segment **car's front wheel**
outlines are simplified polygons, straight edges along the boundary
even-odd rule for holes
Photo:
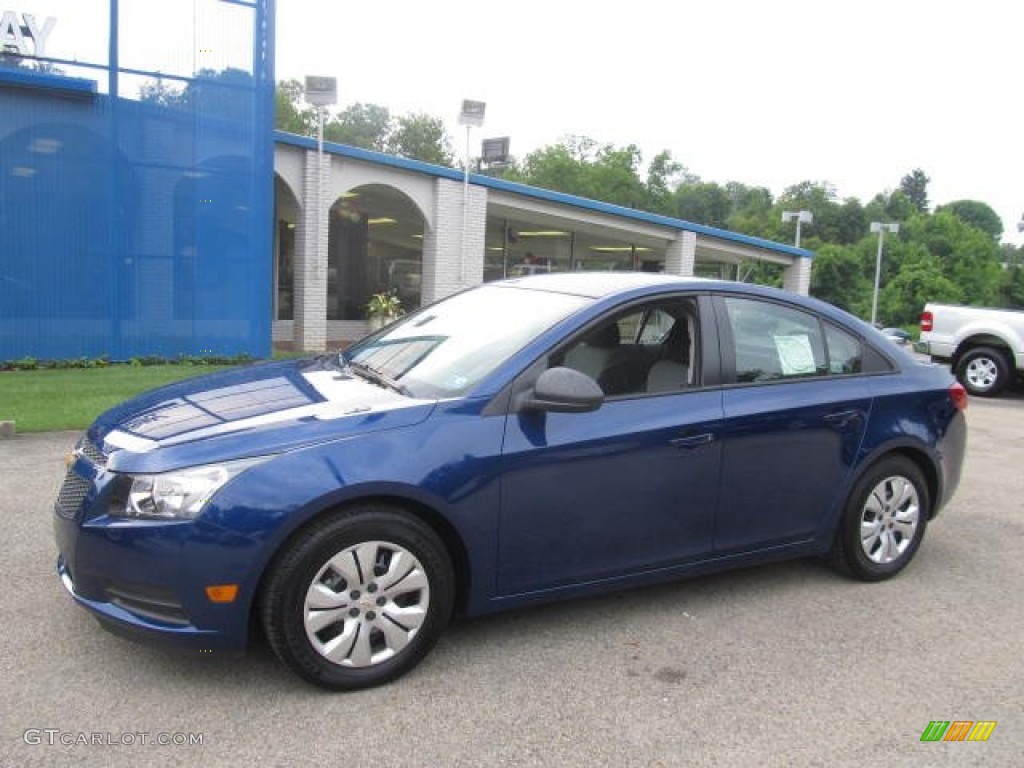
[[[429,651],[450,619],[454,597],[454,573],[445,547],[433,530],[417,518],[391,507],[369,506],[345,510],[318,521],[301,531],[274,561],[262,591],[260,613],[266,636],[275,653],[298,675],[321,687],[337,690],[352,690],[386,683],[411,670]]]
[[[835,563],[842,569],[863,581],[879,581],[895,575],[911,561],[920,545],[930,513],[930,502],[928,488],[921,470],[914,462],[903,456],[891,456],[875,464],[856,484],[846,504],[837,532],[832,555]]]

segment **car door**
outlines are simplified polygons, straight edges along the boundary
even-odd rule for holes
[[[845,487],[863,437],[871,404],[863,376],[861,342],[854,336],[806,311],[784,304],[750,297],[729,296],[716,298],[716,313],[721,333],[723,377],[722,481],[714,550],[722,555],[805,541],[817,534],[831,511],[844,499]]]
[[[498,592],[509,595],[587,582],[669,566],[708,554],[711,549],[717,503],[720,447],[716,437],[722,421],[721,391],[703,385],[702,368],[709,364],[695,297],[632,307],[596,322],[568,347],[553,352],[539,367],[565,365],[574,360],[585,360],[590,374],[610,391],[600,408],[590,413],[514,412],[508,415],[503,453],[505,469],[501,481]],[[679,357],[678,386],[647,392],[646,374],[663,357]],[[695,337],[687,350],[680,344],[669,345],[665,316],[685,325]],[[601,353],[587,356],[573,354],[576,345],[603,338]],[[606,339],[617,334],[620,344],[609,348]],[[609,322],[619,327],[613,334],[606,333]],[[603,354],[602,371],[593,368]]]

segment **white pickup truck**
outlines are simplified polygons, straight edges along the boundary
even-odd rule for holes
[[[979,308],[962,306],[927,303],[921,316],[921,338],[933,360],[949,363],[956,376],[971,395],[996,396],[1018,376],[1024,373],[1024,311]]]

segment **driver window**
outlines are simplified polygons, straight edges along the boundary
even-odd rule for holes
[[[692,387],[697,380],[695,373],[696,325],[697,310],[695,299],[679,299],[640,305],[594,324],[561,353],[554,356],[552,363],[581,371],[594,379],[609,397],[665,393]]]

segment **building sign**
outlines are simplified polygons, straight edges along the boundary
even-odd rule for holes
[[[492,165],[505,165],[509,163],[510,159],[510,137],[488,138],[482,141],[481,152],[481,159],[485,164]]]
[[[33,14],[10,11],[3,11],[0,21],[0,50],[24,56],[42,57],[46,55],[46,42],[57,20],[49,16],[39,24]]]
[[[459,125],[480,127],[483,125],[486,108],[486,103],[481,101],[469,100],[462,100],[462,106],[459,118]]]
[[[334,105],[337,101],[337,87],[336,78],[332,77],[314,76],[307,76],[305,80],[305,98],[307,102],[315,106],[327,106]]]

